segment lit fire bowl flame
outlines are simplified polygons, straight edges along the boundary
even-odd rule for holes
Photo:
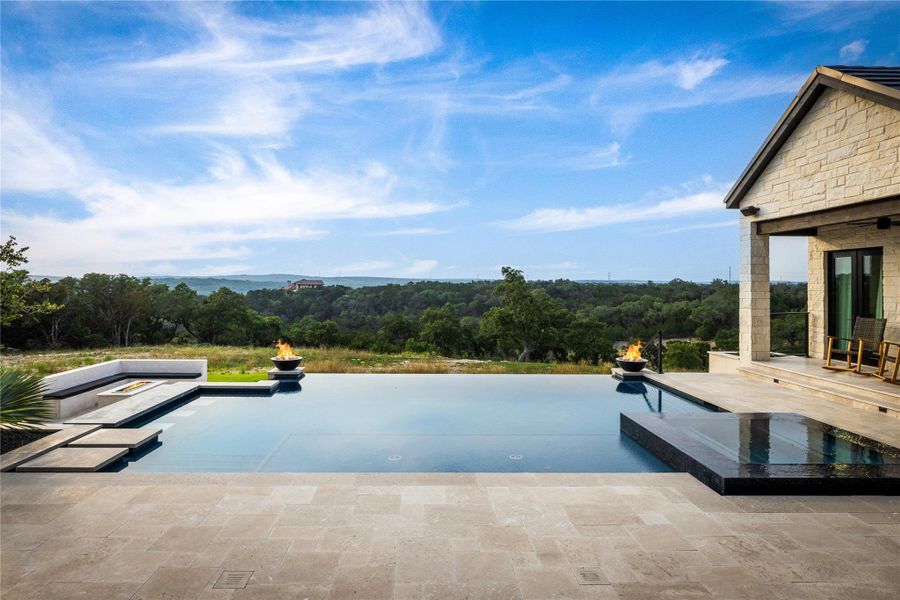
[[[276,343],[277,352],[275,357],[271,359],[279,371],[291,371],[298,368],[303,358],[294,354],[290,344],[278,340]]]
[[[648,361],[641,356],[642,341],[638,340],[636,344],[630,344],[621,357],[616,357],[616,361],[620,368],[628,372],[640,372],[645,366]]]

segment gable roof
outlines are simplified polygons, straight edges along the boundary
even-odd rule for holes
[[[819,97],[825,88],[839,89],[900,111],[900,67],[830,66],[818,66],[808,78],[743,172],[725,197],[724,201],[727,208],[738,208],[741,200]]]

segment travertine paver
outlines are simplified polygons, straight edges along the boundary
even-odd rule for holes
[[[99,429],[99,425],[74,425],[67,426],[62,429],[19,448],[10,451],[0,456],[0,471],[14,470],[17,466],[61,446]]]
[[[431,598],[578,599],[582,598],[863,599],[894,599],[900,592],[900,497],[720,497],[687,474],[146,474],[122,472],[89,474],[10,473],[1,475],[0,592],[5,600],[57,598],[305,598],[410,599]],[[212,589],[223,570],[254,571],[246,589]],[[578,585],[576,572],[585,567],[599,569],[599,585]]]
[[[137,448],[156,439],[162,430],[145,428],[140,429],[114,428],[104,428],[89,434],[69,443],[68,447],[123,447],[131,449]]]
[[[23,464],[18,466],[15,470],[23,472],[93,472],[98,471],[128,453],[128,448],[86,448],[64,447],[55,449]]]

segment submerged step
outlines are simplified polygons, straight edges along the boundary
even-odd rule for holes
[[[58,448],[16,467],[16,471],[23,472],[93,472],[98,471],[125,455],[129,450],[125,448],[88,448],[65,447]]]
[[[162,431],[161,429],[132,429],[122,428],[118,429],[104,428],[78,439],[68,444],[68,447],[101,448],[123,448],[134,449],[157,440],[158,436]]]

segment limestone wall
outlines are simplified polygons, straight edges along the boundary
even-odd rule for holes
[[[810,314],[810,357],[824,357],[826,346],[828,306],[827,289],[827,252],[832,251],[881,247],[883,251],[883,280],[884,314],[888,321],[885,339],[900,341],[900,230],[896,228],[878,231],[874,226],[841,225],[819,228],[817,236],[809,238],[808,250],[809,266],[808,303]]]
[[[753,220],[769,219],[852,204],[893,195],[900,194],[900,111],[845,92],[829,88],[824,91],[742,200],[741,206],[755,205],[761,209]]]

